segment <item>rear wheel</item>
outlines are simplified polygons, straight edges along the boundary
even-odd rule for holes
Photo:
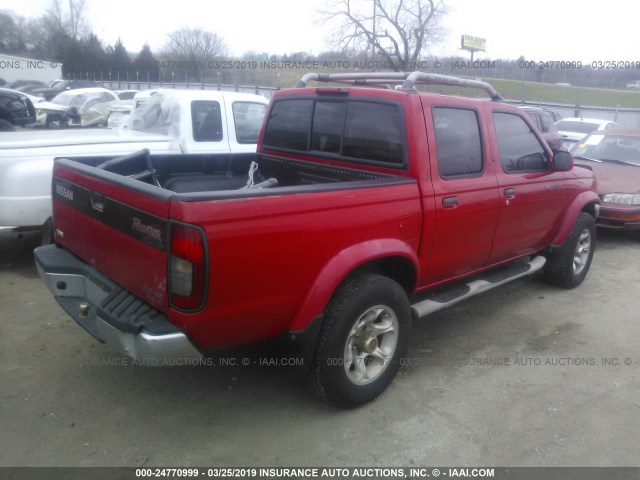
[[[338,292],[327,309],[324,322],[320,332],[309,380],[316,393],[328,403],[342,407],[355,407],[373,400],[383,392],[392,381],[400,366],[400,360],[407,350],[411,326],[411,317],[409,304],[405,291],[394,281],[378,274],[363,274],[348,281]]]
[[[552,270],[545,269],[545,279],[550,283],[565,288],[574,288],[581,284],[585,278],[589,270],[595,249],[596,235],[596,231],[595,222],[592,216],[586,212],[581,212],[577,219],[571,232],[564,245],[557,254],[559,257],[555,263],[558,266]]]

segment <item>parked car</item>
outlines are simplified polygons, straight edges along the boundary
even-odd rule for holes
[[[146,148],[158,155],[183,153],[196,155],[204,158],[210,155],[225,159],[227,163],[254,156],[259,130],[268,102],[264,97],[246,93],[203,90],[147,90],[136,95],[134,114],[135,120],[131,127],[122,129],[92,128],[65,130],[37,130],[5,133],[0,145],[0,227],[18,231],[42,230],[44,242],[51,238],[51,189],[53,160],[57,157],[99,156],[115,156]]]
[[[117,96],[120,101],[127,101],[132,102],[135,96],[140,91],[136,90],[114,90],[113,93]]]
[[[17,90],[27,93],[31,93],[29,89],[38,88],[42,88],[47,87],[47,83],[37,80],[18,80],[11,83],[8,87]]]
[[[25,93],[9,89],[0,88],[0,131],[14,131],[16,126],[24,126],[33,123],[36,118],[35,110],[33,103]]]
[[[56,80],[51,83],[49,87],[37,88],[30,91],[33,95],[42,97],[48,100],[53,98],[60,93],[69,90],[85,88],[90,88],[103,87],[99,82],[88,80]]]
[[[110,106],[118,101],[118,97],[110,90],[103,88],[88,88],[61,92],[49,102],[41,102],[36,105],[36,126],[40,126],[64,128],[68,126],[78,126],[85,127],[89,126],[106,125]]]
[[[114,104],[111,105],[107,121],[107,126],[110,128],[116,128],[125,124],[131,112],[134,103],[134,99],[143,96],[148,96],[149,94],[144,92],[154,92],[157,90],[149,90],[142,92],[135,90],[124,90],[120,91],[114,91],[120,100]]]
[[[640,80],[636,80],[636,81],[629,83],[626,85],[626,89],[633,90],[640,90]]]
[[[289,344],[291,356],[321,398],[340,407],[354,407],[377,398],[393,380],[410,345],[412,321],[517,278],[542,270],[549,283],[574,289],[586,278],[595,248],[595,222],[599,203],[592,171],[574,167],[569,151],[552,151],[523,111],[506,103],[489,83],[417,72],[404,73],[307,74],[294,87],[274,94],[259,135],[250,128],[242,136],[259,140],[256,155],[151,155],[147,149],[117,158],[82,157],[55,159],[52,191],[55,244],[35,249],[38,272],[62,308],[92,336],[142,364],[163,365],[176,360],[197,360],[212,350],[278,338]],[[434,83],[483,89],[492,99],[488,101],[418,92],[413,85]],[[220,114],[196,104],[192,119],[194,135],[217,135]],[[262,109],[255,105],[225,105],[236,121]],[[402,85],[400,90],[360,87],[372,83]],[[306,85],[313,81],[347,84],[342,88]],[[163,112],[151,108],[152,120]]]
[[[600,131],[615,128],[621,128],[618,124],[612,121],[599,119],[587,118],[565,118],[557,122],[556,121],[556,126],[562,137],[564,146],[569,149],[588,134],[596,131]]]
[[[557,150],[563,147],[563,143],[562,138],[556,126],[550,113],[544,109],[528,106],[520,106],[520,107],[536,125],[540,132],[541,132],[544,139],[552,150]]]
[[[597,191],[601,198],[602,203],[599,216],[597,220],[597,226],[605,228],[629,230],[640,230],[640,130],[627,130],[620,129],[592,133],[571,149],[577,164],[587,165],[595,172],[597,183]]]
[[[552,109],[545,107],[539,107],[543,110],[548,113],[551,117],[554,123],[555,123],[562,119],[562,115],[556,111]]]

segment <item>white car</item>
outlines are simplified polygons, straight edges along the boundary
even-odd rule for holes
[[[268,102],[264,97],[247,93],[195,90],[149,90],[136,94],[128,128],[77,129],[73,131],[37,130],[2,133],[0,144],[0,228],[27,230],[42,229],[44,241],[51,238],[51,187],[54,158],[65,157],[112,157],[127,154],[146,148],[156,155],[167,155],[166,161],[180,161],[182,154],[204,155],[203,162],[232,162],[235,158],[255,155],[258,136]],[[178,171],[180,164],[174,164]]]
[[[599,119],[587,118],[563,118],[555,124],[562,137],[564,147],[568,149],[587,135],[593,132],[617,128],[621,128],[618,124],[612,121]]]
[[[64,128],[68,126],[79,126],[83,127],[92,126],[106,125],[107,119],[111,105],[119,101],[118,97],[110,90],[103,88],[85,88],[65,91],[55,96],[51,101],[38,103],[35,107],[36,111],[36,126],[55,127]]]
[[[135,95],[140,92],[137,90],[115,90],[113,91],[119,99],[119,101],[111,105],[107,120],[107,127],[112,128],[116,128],[124,124],[130,113]]]

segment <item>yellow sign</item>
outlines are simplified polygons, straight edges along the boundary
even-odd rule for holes
[[[478,37],[467,35],[461,35],[461,45],[462,49],[477,51],[486,51],[486,39]]]

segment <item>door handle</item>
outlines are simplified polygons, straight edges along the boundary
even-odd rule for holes
[[[514,198],[516,195],[516,189],[514,188],[507,188],[504,190],[504,194],[506,198]]]
[[[93,191],[90,199],[92,208],[97,211],[101,213],[104,211],[104,196],[97,194]]]
[[[452,208],[458,205],[459,202],[458,197],[454,196],[450,197],[447,197],[442,199],[442,206],[445,208]]]

